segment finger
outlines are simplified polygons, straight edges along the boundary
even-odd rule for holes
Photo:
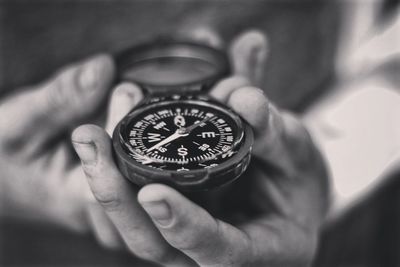
[[[181,35],[192,40],[196,42],[202,43],[209,46],[216,48],[221,48],[223,45],[223,41],[220,35],[214,30],[208,27],[197,27],[193,29],[193,27],[187,27],[190,29],[186,29],[182,30]]]
[[[324,162],[306,129],[295,117],[288,113],[279,110],[271,104],[260,89],[252,87],[244,87],[233,92],[228,101],[228,105],[246,120],[253,127],[255,139],[252,152],[259,160],[253,162],[260,167],[252,170],[258,184],[254,186],[255,190],[261,190],[274,204],[279,213],[292,219],[302,225],[318,227],[329,203],[323,193],[329,194],[328,185],[325,178],[327,176]],[[298,189],[288,197],[283,188],[290,188],[294,186]],[[314,203],[316,199],[322,199],[318,203]],[[313,203],[313,205],[304,205],[304,203]],[[293,201],[298,198],[304,201]],[[256,170],[260,169],[258,174]]]
[[[123,243],[121,239],[117,230],[99,203],[94,201],[88,203],[87,211],[88,211],[89,222],[92,227],[94,233],[96,238],[100,244],[107,248],[112,249],[119,249],[123,248]]]
[[[219,101],[223,103],[226,103],[229,98],[230,94],[237,89],[238,89],[245,86],[249,86],[251,84],[250,83],[245,77],[241,76],[232,76],[221,81],[216,84],[209,93],[212,97]]]
[[[72,135],[72,140],[76,151],[82,162],[82,166],[88,179],[89,184],[94,195],[118,230],[122,238],[130,250],[139,257],[145,259],[158,262],[162,262],[168,265],[174,265],[179,264],[186,260],[181,253],[169,246],[155,228],[137,201],[134,187],[120,174],[113,161],[110,138],[105,131],[98,127],[93,125],[85,125],[76,129]]]
[[[239,36],[234,40],[230,49],[230,53],[234,71],[235,74],[246,77],[253,84],[251,85],[260,86],[264,72],[265,64],[268,53],[268,44],[266,36],[260,31],[252,30],[244,33]]]
[[[230,96],[228,101],[228,105],[246,120],[253,128],[255,136],[255,142],[253,148],[253,153],[260,158],[269,162],[284,171],[295,170],[291,164],[296,163],[292,160],[299,159],[309,160],[311,156],[314,152],[312,142],[307,130],[303,127],[301,123],[290,114],[279,110],[273,105],[269,101],[262,90],[254,87],[244,87],[234,91]],[[300,164],[303,162],[297,162]]]
[[[112,95],[110,103],[106,123],[106,131],[111,137],[114,129],[121,119],[140,102],[143,98],[143,94],[139,87],[134,84],[130,83],[120,83],[115,89]]]
[[[60,71],[52,78],[48,81],[28,91],[25,91],[6,102],[2,109],[7,114],[13,114],[13,119],[1,121],[1,126],[7,128],[8,132],[17,140],[23,140],[22,135],[29,133],[31,137],[39,136],[44,139],[59,133],[61,130],[72,127],[93,113],[105,97],[113,78],[114,72],[114,64],[109,55],[100,55],[91,58],[83,62],[72,65]]]
[[[201,266],[243,266],[246,260],[251,258],[251,250],[248,238],[242,231],[226,223],[215,219],[203,209],[187,199],[179,193],[171,188],[160,184],[154,184],[143,187],[138,196],[139,201],[151,218],[167,242],[193,259]]]
[[[271,105],[262,90],[255,87],[250,86],[246,86],[235,90],[230,94],[227,104],[233,108],[240,115],[254,128],[255,134],[259,136],[266,134],[270,135],[270,132],[266,132],[270,122],[270,111]]]
[[[314,257],[318,241],[318,236],[317,231],[311,231],[294,223],[288,219],[277,216],[267,216],[252,221],[242,226],[241,230],[245,232],[248,237],[251,241],[253,249],[253,256],[251,262],[248,266],[290,266],[294,267],[307,266],[311,266],[311,262]]]

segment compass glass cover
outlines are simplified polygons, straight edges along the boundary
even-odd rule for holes
[[[157,103],[142,107],[130,114],[121,132],[125,150],[131,158],[137,162],[147,166],[163,170],[184,171],[211,168],[222,164],[235,154],[243,138],[243,131],[241,125],[241,121],[238,116],[223,108],[207,102],[194,100],[186,101],[181,100]]]
[[[159,58],[154,58],[141,61],[140,64],[133,64],[124,70],[124,79],[136,81],[145,84],[162,85],[167,86],[179,84],[184,84],[205,79],[209,77],[218,71],[217,67],[211,63],[197,58],[173,57],[163,57]]]

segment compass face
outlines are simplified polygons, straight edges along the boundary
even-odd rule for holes
[[[240,118],[228,110],[216,104],[198,100],[178,100],[150,104],[132,112],[127,118],[121,134],[124,144],[124,149],[132,159],[144,165],[162,170],[187,171],[215,167],[223,163],[233,156],[243,138],[243,131]]]

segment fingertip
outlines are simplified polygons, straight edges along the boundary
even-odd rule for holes
[[[110,119],[116,120],[120,120],[124,116],[132,109],[143,99],[144,95],[140,87],[135,84],[128,82],[124,82],[117,85],[114,90],[112,94],[109,111]]]
[[[87,60],[87,63],[96,66],[97,66],[98,70],[104,74],[108,74],[107,75],[99,78],[105,79],[109,79],[115,72],[116,66],[115,68],[115,63],[113,57],[109,54],[103,53],[102,53],[94,55]]]
[[[190,25],[190,26],[180,30],[181,31],[177,34],[183,37],[185,39],[189,38],[190,40],[210,46],[215,48],[219,48],[223,47],[223,40],[219,34],[214,30],[207,26],[193,27],[193,25]]]
[[[113,97],[124,98],[128,100],[131,105],[131,106],[136,105],[139,101],[143,99],[143,93],[139,86],[133,83],[127,82],[122,82],[116,86],[113,93]]]
[[[85,124],[87,125],[82,125],[78,127],[72,132],[71,137],[72,142],[77,143],[88,143],[93,142],[95,143],[101,140],[108,138],[108,136],[104,131],[103,129],[96,125],[90,124]]]
[[[264,57],[267,55],[269,47],[268,46],[268,41],[266,36],[262,31],[255,29],[254,29],[246,31],[238,36],[233,44],[233,50],[237,49],[242,50],[242,49],[250,51],[254,49],[261,54],[258,55]]]
[[[103,53],[101,54],[95,55],[92,59],[92,64],[97,67],[99,81],[98,86],[104,88],[104,90],[109,90],[112,82],[113,81],[116,70],[116,68],[114,60],[112,56],[108,54]]]
[[[106,125],[107,132],[111,135],[119,121],[143,99],[143,93],[141,89],[135,84],[127,82],[119,83],[115,88],[111,97]]]
[[[256,29],[251,29],[253,30],[248,30],[248,31],[244,33],[242,37],[251,40],[251,42],[255,44],[260,48],[264,49],[268,49],[268,41],[266,36],[264,32],[261,31]]]
[[[257,130],[263,129],[268,125],[269,115],[269,102],[263,91],[260,89],[255,87],[247,86],[236,90],[231,94],[228,101],[228,105],[240,115],[252,126]]]
[[[203,42],[212,47],[218,48],[222,47],[223,43],[223,41],[221,37],[213,30],[209,28],[203,27],[202,27],[195,29],[192,33],[193,37],[196,41]]]
[[[115,64],[111,56],[107,54],[97,54],[87,59],[80,68],[78,80],[79,80],[80,89],[86,91],[97,91],[100,89],[108,89],[113,79],[115,71]]]
[[[266,59],[268,55],[269,50],[267,38],[264,33],[258,30],[251,30],[245,32],[240,35],[234,40],[230,49],[230,53],[233,65],[234,73],[242,75],[248,77],[252,84],[258,85],[262,82],[264,73]]]
[[[223,103],[226,103],[231,93],[235,90],[241,87],[248,86],[250,85],[250,82],[246,77],[238,75],[236,75],[222,80],[214,86],[214,88],[210,91],[210,95],[217,100]]]

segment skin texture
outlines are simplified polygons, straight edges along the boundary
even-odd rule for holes
[[[13,114],[14,119],[0,117],[0,161],[2,172],[0,189],[1,201],[0,211],[3,215],[39,219],[56,223],[81,232],[92,231],[101,244],[112,249],[127,248],[134,256],[168,266],[243,266],[247,265],[292,266],[307,265],[312,259],[317,243],[318,231],[328,205],[328,183],[324,165],[318,152],[304,127],[290,114],[280,111],[272,105],[261,89],[252,86],[259,83],[260,74],[265,66],[268,53],[268,39],[258,31],[251,31],[238,36],[229,48],[236,74],[218,83],[210,92],[212,96],[231,107],[253,126],[255,133],[255,142],[251,166],[242,179],[221,191],[201,196],[185,196],[164,185],[154,184],[138,189],[121,176],[112,158],[110,135],[118,121],[144,97],[137,85],[127,83],[119,84],[113,89],[106,118],[99,121],[98,126],[85,124],[92,119],[103,99],[107,98],[115,70],[111,58],[106,55],[100,55],[64,68],[47,81],[3,99],[0,108],[0,114]],[[219,44],[219,39],[213,32],[199,35],[201,40],[210,44]],[[69,143],[64,137],[75,128],[70,139],[82,163],[81,169]]]

